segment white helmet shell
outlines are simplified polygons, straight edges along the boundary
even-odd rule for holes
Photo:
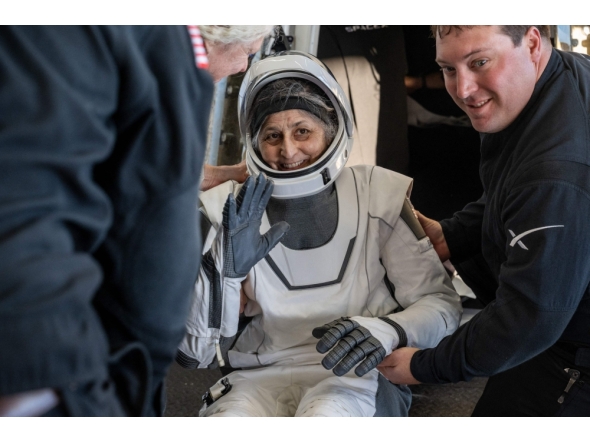
[[[273,198],[292,198],[308,196],[318,193],[334,182],[344,167],[352,149],[353,141],[353,122],[350,104],[341,87],[327,67],[314,56],[298,51],[285,51],[267,57],[252,65],[246,74],[241,85],[238,100],[238,115],[241,134],[246,146],[246,161],[249,172],[254,175],[263,173],[274,181]],[[289,171],[278,171],[271,168],[263,161],[258,151],[253,148],[252,139],[248,125],[248,117],[253,103],[259,91],[267,84],[282,78],[301,78],[312,82],[323,90],[332,103],[338,118],[338,129],[334,139],[326,151],[315,163],[299,170]]]

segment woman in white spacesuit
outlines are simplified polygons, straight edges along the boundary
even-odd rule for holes
[[[187,323],[187,333],[178,351],[177,361],[187,368],[206,368],[217,364],[234,369],[205,395],[202,416],[402,416],[408,413],[411,397],[408,387],[389,384],[374,367],[399,346],[432,347],[457,328],[461,313],[460,301],[443,267],[415,217],[409,199],[412,179],[378,167],[366,166],[344,167],[352,146],[352,113],[344,92],[324,65],[312,56],[294,51],[268,57],[253,65],[244,78],[239,97],[240,128],[247,148],[247,164],[252,175],[243,186],[230,181],[201,194],[202,232],[204,236],[204,254]],[[251,320],[238,335],[241,286],[246,299],[243,316]]]

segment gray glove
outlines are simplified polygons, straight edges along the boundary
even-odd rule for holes
[[[290,227],[287,222],[279,222],[272,226],[264,235],[260,234],[261,220],[273,190],[273,183],[260,173],[256,180],[251,175],[245,182],[240,191],[236,200],[233,194],[229,195],[224,206],[222,224],[224,232],[224,277],[237,278],[246,276],[253,266],[268,254],[286,233]]]
[[[387,318],[372,318],[357,316],[350,318],[344,317],[314,329],[311,334],[316,338],[320,339],[316,347],[317,351],[323,354],[331,350],[322,360],[322,365],[327,369],[333,369],[333,373],[338,376],[342,376],[358,364],[355,370],[355,374],[361,377],[374,368],[394,349],[398,346],[399,340],[397,329],[392,325],[392,321]]]

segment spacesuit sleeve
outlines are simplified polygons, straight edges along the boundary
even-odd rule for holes
[[[179,364],[186,368],[213,368],[224,365],[224,358],[236,335],[238,326],[240,302],[240,290],[241,282],[246,277],[230,278],[224,275],[223,230],[221,226],[221,211],[218,218],[213,212],[216,208],[208,213],[205,205],[200,208],[201,214],[201,230],[204,242],[203,255],[197,278],[192,293],[192,301],[187,320],[185,337],[179,346],[176,359]],[[229,193],[217,192],[223,205],[223,196]],[[201,200],[208,201],[202,195]]]
[[[436,253],[413,213],[410,201],[406,199],[400,216],[392,227],[382,224],[382,233],[390,233],[381,250],[382,261],[387,271],[387,277],[393,285],[395,298],[402,310],[387,316],[389,322],[397,331],[399,338],[398,347],[407,346],[421,348],[433,347],[444,337],[454,332],[458,327],[462,311],[459,297],[452,285],[449,277]]]

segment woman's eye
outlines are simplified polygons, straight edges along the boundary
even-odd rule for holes
[[[455,69],[452,67],[441,67],[441,70],[444,74],[449,75],[454,73]]]
[[[477,67],[481,67],[487,63],[487,60],[483,59],[485,60],[476,60],[474,63],[475,66]]]
[[[302,135],[309,133],[309,130],[304,128],[300,128],[299,130],[298,128],[298,133]]]

